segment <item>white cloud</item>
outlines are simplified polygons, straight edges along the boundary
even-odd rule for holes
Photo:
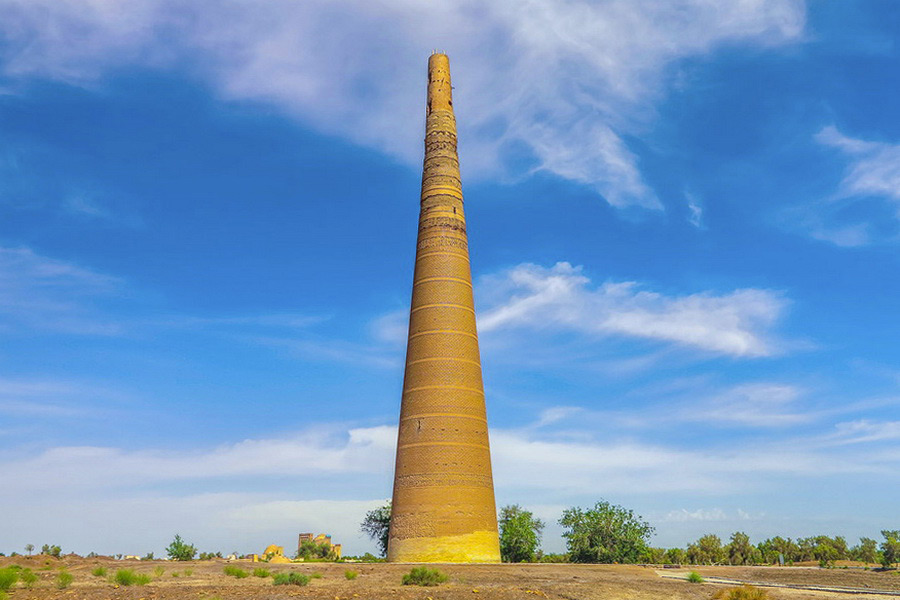
[[[79,551],[133,552],[159,551],[177,530],[205,548],[246,551],[275,542],[289,547],[299,530],[327,531],[354,545],[354,552],[369,548],[356,530],[363,513],[382,501],[372,499],[388,495],[397,429],[388,425],[362,428],[319,426],[289,437],[246,440],[217,447],[190,450],[150,448],[135,450],[111,447],[55,447],[36,453],[32,450],[3,451],[4,477],[17,483],[0,496],[0,512],[19,515],[3,540],[21,546],[42,536]],[[872,452],[874,448],[804,444],[801,439],[760,446],[730,443],[722,447],[681,448],[658,442],[613,439],[595,440],[589,425],[578,440],[550,435],[538,428],[493,429],[491,438],[495,485],[501,496],[531,505],[557,508],[584,499],[657,496],[660,492],[691,498],[712,494],[728,497],[780,486],[779,481],[813,480],[852,474],[888,478],[896,472],[900,456]],[[752,512],[666,509],[659,517],[665,521],[738,521],[754,517]],[[876,422],[854,428],[874,430]],[[891,438],[878,434],[877,441],[890,442]]]
[[[710,53],[722,44],[740,42],[764,47],[799,40],[805,24],[803,0],[745,0],[738,2],[620,0],[597,4],[548,0],[447,3],[400,0],[372,3],[343,0],[196,1],[188,4],[171,0],[133,0],[126,5],[108,0],[32,0],[0,3],[0,31],[7,40],[3,72],[14,77],[44,76],[77,81],[91,80],[111,68],[131,64],[185,68],[210,82],[225,98],[269,102],[321,130],[342,135],[416,164],[420,156],[424,58],[434,46],[449,52],[453,61],[466,175],[546,171],[595,187],[613,206],[661,207],[656,197],[641,177],[637,158],[623,142],[623,135],[639,135],[654,119],[654,102],[664,94],[666,69],[683,58]],[[529,155],[528,166],[510,165],[515,154]]]
[[[814,138],[821,144],[836,149],[847,157],[848,163],[836,195],[812,207],[812,213],[804,221],[812,236],[842,246],[858,246],[867,244],[885,236],[897,238],[896,230],[900,220],[900,144],[870,141],[846,136],[832,125],[822,129]],[[859,205],[867,199],[876,199],[886,210],[887,221],[893,224],[894,233],[884,234],[883,216],[855,217],[853,222],[840,215],[840,211],[848,206]]]
[[[786,303],[782,297],[771,291],[755,289],[741,289],[722,295],[700,293],[683,296],[669,296],[644,290],[635,282],[607,282],[594,289],[579,268],[561,261],[549,269],[531,264],[520,265],[498,276],[485,277],[481,283],[480,296],[488,305],[480,312],[479,329],[484,332],[516,327],[557,330],[564,329],[595,335],[620,335],[675,343],[711,352],[736,356],[768,356],[780,350],[768,336],[768,331],[783,313]]]

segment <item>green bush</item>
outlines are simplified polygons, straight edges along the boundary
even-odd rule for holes
[[[704,581],[703,577],[698,573],[692,570],[686,577],[686,581],[693,583],[703,583]]]
[[[262,568],[257,568],[252,572],[253,576],[261,578],[265,578],[270,576],[270,571],[266,569]]]
[[[274,576],[274,585],[291,585],[306,586],[309,582],[310,578],[308,576],[297,573],[279,573]]]
[[[713,597],[716,600],[768,600],[770,597],[766,591],[747,584],[745,584],[739,587],[722,589],[716,592]]]
[[[26,568],[21,571],[20,575],[20,579],[25,587],[31,589],[36,581],[37,581],[38,577],[30,568]]]
[[[226,565],[223,570],[225,575],[230,576],[241,579],[249,577],[249,573],[235,566],[231,565]]]
[[[105,577],[107,574],[107,570],[104,566],[99,566],[97,567],[91,571],[92,575],[99,577]]]
[[[156,577],[160,577],[164,574],[165,570],[163,566],[158,566],[154,568],[154,574]]]
[[[171,560],[186,561],[193,560],[197,552],[195,547],[184,542],[180,536],[177,533],[172,543],[166,549],[167,554]]]
[[[355,571],[351,570],[346,570],[344,574],[346,579],[349,580],[353,580],[357,578],[359,574]]]
[[[309,576],[311,580],[312,579],[320,579],[324,576],[322,574],[318,572],[314,572]]]
[[[74,578],[70,572],[63,570],[58,575],[56,580],[56,584],[59,589],[64,589],[68,587],[72,582]]]
[[[186,576],[191,576],[193,573],[193,569],[184,569],[183,574]]]
[[[134,585],[141,586],[150,583],[151,579],[149,575],[138,573],[130,569],[120,569],[115,573],[114,581],[118,584],[124,586],[130,586]]]
[[[426,567],[417,567],[412,569],[410,573],[403,576],[402,584],[405,585],[436,586],[447,581],[448,577],[439,570]]]
[[[18,581],[19,577],[18,569],[8,568],[0,569],[0,591],[7,591]]]

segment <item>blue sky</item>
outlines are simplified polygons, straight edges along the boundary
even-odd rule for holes
[[[702,1],[379,3],[134,0],[0,0],[0,451],[5,481],[0,510],[18,517],[0,532],[0,551],[52,542],[78,552],[160,553],[176,531],[205,550],[255,552],[272,542],[291,547],[300,531],[328,531],[354,553],[375,549],[356,529],[364,513],[389,497],[421,174],[426,59],[435,47],[451,57],[498,503],[521,503],[549,522],[544,548],[563,549],[556,520],[564,508],[605,499],[633,508],[657,526],[657,545],[683,545],[703,534],[746,531],[755,542],[775,534],[869,536],[896,526],[900,459],[900,321],[897,317],[900,224],[899,15],[890,2]]]

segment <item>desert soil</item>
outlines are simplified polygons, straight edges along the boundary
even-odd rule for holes
[[[793,567],[695,567],[680,569],[623,565],[524,564],[520,565],[434,565],[449,576],[448,582],[437,587],[402,586],[400,580],[412,565],[392,564],[326,563],[271,565],[241,561],[226,562],[222,560],[185,562],[117,560],[102,558],[65,557],[61,559],[34,556],[30,557],[0,558],[0,567],[16,564],[30,568],[40,577],[31,590],[19,584],[11,590],[10,600],[276,600],[294,598],[342,600],[560,600],[627,599],[631,600],[708,599],[718,590],[730,585],[709,582],[694,585],[680,578],[693,569],[705,577],[788,585],[855,588],[855,593],[778,588],[766,588],[772,599],[900,598],[900,573],[850,569],[828,569]],[[276,572],[320,573],[322,577],[311,581],[308,586],[274,586],[271,578],[252,577],[237,579],[223,574],[225,564],[232,564],[249,572],[258,566]],[[122,587],[110,582],[109,576],[122,567],[152,576],[152,582],[143,586]],[[58,572],[64,566],[75,578],[67,589],[57,589],[55,583]],[[90,572],[99,566],[107,567],[108,577],[95,577]],[[354,570],[360,575],[354,580],[346,580],[345,570]],[[867,591],[882,590],[892,595],[859,594]]]

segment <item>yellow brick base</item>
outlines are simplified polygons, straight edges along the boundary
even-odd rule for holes
[[[420,538],[393,539],[389,540],[388,557],[388,562],[434,562],[457,563],[499,563],[500,559],[498,536],[496,531],[480,531],[462,535]]]

